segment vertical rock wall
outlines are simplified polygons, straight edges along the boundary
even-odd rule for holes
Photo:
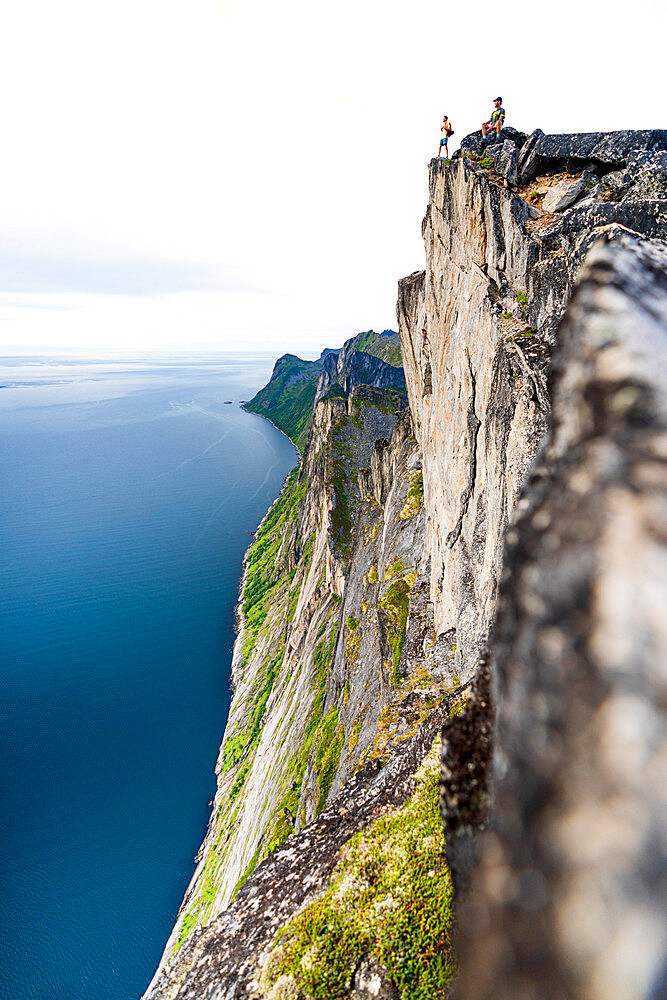
[[[543,342],[520,341],[516,334],[529,325],[515,294],[529,292],[531,272],[542,257],[552,258],[528,232],[529,206],[514,194],[476,174],[465,159],[451,164],[436,160],[431,162],[430,199],[423,227],[426,250],[426,271],[400,282],[398,312],[411,413],[424,458],[425,505],[427,512],[426,552],[431,564],[431,591],[438,633],[456,629],[457,663],[462,680],[472,676],[491,622],[501,561],[503,533],[527,470],[545,430],[548,412]],[[562,308],[563,300],[557,297],[552,308]]]

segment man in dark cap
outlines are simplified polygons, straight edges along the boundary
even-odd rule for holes
[[[505,112],[502,106],[502,97],[497,97],[494,101],[494,110],[490,119],[482,124],[482,133],[485,138],[489,132],[495,132],[495,137],[499,138],[500,134],[505,118]]]

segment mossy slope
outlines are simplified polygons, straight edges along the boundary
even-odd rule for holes
[[[262,995],[268,1000],[288,996],[298,1000],[330,1000],[350,996],[360,964],[370,957],[388,974],[402,1000],[427,1000],[445,996],[455,971],[452,949],[453,907],[451,880],[446,865],[445,846],[439,812],[438,745],[417,774],[415,792],[401,808],[392,810],[347,842],[325,894],[290,921],[278,933],[259,978]]]

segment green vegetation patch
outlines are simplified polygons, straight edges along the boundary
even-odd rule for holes
[[[343,388],[339,383],[332,383],[330,387],[327,390],[322,398],[325,399],[338,398],[347,399],[347,394]]]
[[[390,563],[385,572],[384,577],[385,582],[402,573],[407,568],[402,558],[399,557],[395,559]]]
[[[245,409],[267,417],[292,440],[299,450],[303,450],[311,424],[317,383],[322,367],[319,362],[304,361],[292,355],[286,355],[277,362],[270,382],[245,405]]]
[[[352,668],[357,660],[359,652],[361,637],[358,631],[359,621],[351,615],[347,615],[347,621],[345,647],[347,663]]]
[[[417,776],[415,793],[403,806],[356,835],[345,845],[326,894],[299,914],[277,933],[275,948],[262,972],[260,987],[265,998],[281,995],[328,1000],[348,994],[353,973],[363,956],[370,953],[388,972],[403,1000],[426,1000],[445,995],[455,975],[453,948],[453,892],[445,858],[445,847],[439,812],[439,786],[436,747]],[[280,994],[272,988],[280,976],[289,977],[291,993]]]
[[[294,570],[290,576],[287,566],[287,557],[295,538],[299,508],[307,490],[307,482],[298,478],[299,469],[295,468],[290,474],[283,491],[264,519],[246,556],[246,575],[242,598],[242,609],[244,625],[244,659],[248,659],[269,612],[276,604],[276,590],[281,585],[287,589],[291,584]]]
[[[334,704],[322,721],[318,734],[319,739],[314,760],[314,766],[317,776],[319,792],[316,813],[319,814],[324,808],[337,771],[344,740],[342,728],[338,726],[338,708]]]
[[[347,476],[347,464],[345,458],[332,460],[332,468],[331,483],[334,493],[334,504],[331,516],[332,532],[335,544],[342,555],[347,556],[351,550],[353,530],[353,518],[349,492],[349,486]]]
[[[348,749],[349,753],[353,753],[357,745],[358,741],[361,731],[361,721],[358,721],[353,727],[348,740]]]
[[[222,767],[223,773],[236,765],[242,758],[247,757],[249,753],[258,743],[268,699],[283,662],[285,649],[283,644],[274,657],[268,661],[263,672],[259,676],[252,697],[251,707],[248,713],[246,724],[242,732],[227,740],[223,748]],[[245,778],[245,773],[241,780],[241,784],[237,789],[237,784],[240,780],[238,774],[231,793],[236,797]]]
[[[422,510],[424,493],[423,472],[421,469],[412,474],[410,487],[407,492],[405,503],[398,515],[398,519],[406,520],[417,515]]]
[[[365,529],[365,533],[364,546],[366,546],[372,541],[374,541],[378,534],[381,526],[381,522],[377,522],[375,525],[369,526]]]
[[[388,641],[392,651],[393,669],[393,679],[396,687],[400,686],[401,679],[399,669],[400,658],[405,641],[409,603],[409,584],[403,579],[399,579],[390,585],[379,601],[379,607],[382,611],[386,628]]]
[[[354,340],[355,349],[377,357],[395,367],[402,367],[402,358],[399,334],[386,331],[382,334],[378,334],[373,331],[368,331],[358,335]]]

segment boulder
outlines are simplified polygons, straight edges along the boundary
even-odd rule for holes
[[[521,183],[541,174],[563,170],[580,170],[584,168],[600,168],[604,173],[625,166],[633,150],[650,152],[667,150],[667,130],[663,129],[648,130],[626,130],[613,132],[545,135],[537,135],[538,130],[529,136],[522,148],[519,163],[519,179]]]
[[[520,151],[517,164],[519,181],[521,182],[530,178],[533,174],[526,174],[526,165],[532,162],[533,153],[538,143],[545,135],[543,131],[538,128],[533,131],[527,138]]]
[[[551,188],[544,198],[542,207],[545,212],[556,212],[561,211],[573,204],[586,188],[586,184],[585,179],[581,178],[575,181],[564,180]]]
[[[627,174],[630,179],[630,185],[626,196],[628,200],[653,199],[667,199],[667,151],[662,150],[653,152],[633,151],[628,158]]]
[[[478,155],[482,155],[484,151],[489,152],[497,142],[495,139],[491,140],[489,136],[484,137],[480,129],[463,137],[460,143],[460,149],[454,152],[452,159],[459,158],[463,152],[469,152]],[[513,143],[517,150],[521,149],[526,141],[526,134],[510,126],[501,129],[500,137],[503,143],[508,140]]]
[[[517,178],[517,147],[513,141],[507,139],[500,143],[496,143],[488,146],[485,152],[486,156],[494,160],[496,172],[506,179],[511,184],[516,184]]]

